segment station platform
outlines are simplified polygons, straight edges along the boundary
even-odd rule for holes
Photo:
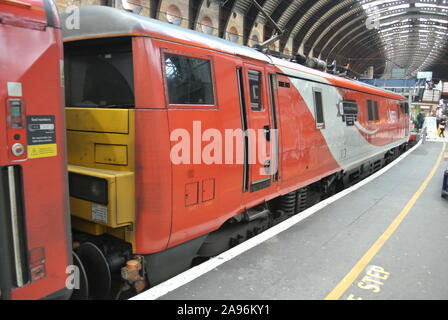
[[[266,300],[374,299],[448,299],[448,201],[441,197],[443,173],[448,165],[448,155],[445,151],[446,143],[426,141],[400,159],[390,168],[368,182],[318,210],[305,219],[221,264],[217,263],[210,271],[200,275],[191,276],[203,267],[197,266],[176,277],[137,296],[133,299],[208,300]]]

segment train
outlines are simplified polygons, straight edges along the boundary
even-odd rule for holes
[[[403,96],[352,80],[305,67],[299,64],[270,56],[258,50],[131,13],[103,6],[91,6],[79,8],[79,29],[63,24],[68,163],[71,214],[75,249],[84,265],[92,298],[97,299],[110,298],[109,292],[122,297],[160,283],[204,259],[214,256],[302,210],[314,202],[327,197],[379,169],[405,149],[409,140],[409,105]],[[62,21],[70,19],[70,14],[62,14]]]
[[[63,105],[63,84],[60,76],[63,70],[63,46],[58,14],[55,5],[50,0],[28,0],[24,1],[2,0],[0,4],[0,105],[0,116],[2,123],[0,127],[1,148],[0,153],[0,300],[13,299],[68,299],[73,293],[66,284],[68,266],[72,264],[71,234],[68,201],[68,181],[66,167],[66,143],[65,116]]]
[[[10,172],[16,170],[18,214],[0,217],[0,273],[1,299],[71,298],[76,299],[124,299],[158,284],[204,260],[217,255],[369,175],[394,159],[407,148],[409,140],[409,105],[403,96],[349,79],[323,72],[218,38],[124,11],[104,6],[85,6],[58,16],[51,0],[3,0],[0,5],[0,43],[1,53],[0,94],[7,107],[1,111],[7,126],[0,128],[3,144],[0,160],[2,171],[0,190],[2,213],[11,212]],[[35,255],[42,264],[40,277],[25,278],[19,284],[14,269],[22,256],[22,270],[32,270]],[[76,286],[67,287],[67,267],[75,265],[77,272]],[[12,152],[21,144],[23,154],[17,159]],[[45,138],[34,132],[35,128],[45,128]],[[24,21],[14,19],[7,21],[10,15],[25,17]]]

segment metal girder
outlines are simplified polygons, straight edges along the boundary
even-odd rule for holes
[[[289,22],[293,15],[297,13],[300,9],[308,0],[296,0],[298,1],[293,1],[283,13],[280,17],[277,22],[279,26],[284,28],[288,22]]]
[[[271,17],[283,30],[284,28],[279,22],[280,17],[290,8],[291,4],[291,2],[295,2],[297,0],[280,0],[276,7],[275,8],[272,12]],[[272,36],[274,29],[269,24],[265,24],[264,30],[265,38],[266,39],[270,38]]]
[[[380,62],[383,63],[386,59],[386,58],[384,54],[384,49],[380,47],[372,46],[366,46],[362,47],[358,47],[357,50],[353,50],[350,54],[351,55],[345,55],[335,56],[334,59],[338,61],[340,63],[349,63],[353,65],[353,61],[357,62],[358,61],[366,59],[365,57],[371,55],[377,56],[381,56],[382,61]],[[380,61],[380,57],[375,61]]]
[[[246,14],[244,15],[243,36],[243,43],[244,45],[248,45],[250,35],[255,24],[257,19],[257,15],[259,11],[256,6],[252,5],[247,10]],[[257,0],[257,3],[262,6],[266,3],[266,0]]]
[[[150,0],[151,2],[150,13],[150,17],[155,18],[153,19],[157,18],[157,14],[160,10],[160,8],[161,0]]]
[[[393,52],[388,58],[392,60],[392,58],[397,57],[399,58],[395,61],[402,61],[405,59],[407,60],[414,57],[419,59],[422,58],[426,59],[426,58],[430,57],[434,58],[437,57],[436,54],[430,52],[428,53],[409,53],[409,51],[405,49],[401,49],[403,50],[398,50]]]
[[[315,2],[307,11],[305,14],[292,21],[292,29],[290,35],[294,40],[296,47],[300,48],[302,47],[309,52],[314,51],[314,47],[313,42],[309,43],[307,41],[320,35],[321,38],[325,36],[329,29],[321,30],[321,26],[325,24],[327,25],[336,21],[340,22],[340,16],[347,17],[346,12],[350,11],[353,12],[361,12],[362,8],[358,9],[355,8],[359,8],[357,1],[349,0],[337,1],[321,0]],[[353,18],[357,18],[355,14]]]
[[[367,36],[359,41],[360,42],[367,40],[371,41],[371,43],[376,44],[385,44],[386,46],[391,45],[390,43],[396,44],[400,40],[400,36],[396,34],[390,33],[392,34],[389,34],[385,37],[380,37],[379,38],[377,34],[372,34]],[[406,39],[408,41],[412,40],[419,41],[419,42],[423,41],[419,34],[411,34],[410,36],[408,35]],[[431,42],[433,46],[434,45],[436,39],[440,39],[441,38],[433,38]],[[355,47],[360,43],[355,43],[354,45]]]
[[[381,64],[385,65],[386,61],[389,61],[393,63],[392,61],[385,56],[385,50],[382,48],[375,51],[373,47],[364,47],[356,51],[358,58],[347,58],[346,60],[352,61],[355,60],[354,68],[361,68],[355,66],[359,65],[363,67],[365,66],[363,65],[379,64],[377,63],[379,62],[375,63],[370,62],[372,56],[375,57],[380,56],[382,57],[375,60],[377,61],[381,61],[380,65]],[[365,58],[368,57],[370,58]]]
[[[347,7],[350,6],[356,5],[357,2],[354,0],[345,0],[334,6],[329,10],[326,11],[315,23],[311,24],[311,27],[305,32],[305,28],[296,34],[299,41],[299,46],[306,46],[307,42],[312,38],[313,34],[317,32],[322,25],[331,21],[336,21],[338,17],[339,17],[345,13],[353,11],[351,10],[347,11]],[[301,40],[300,34],[305,34]],[[354,8],[360,8],[358,5]],[[312,50],[314,47],[312,44],[311,46]],[[293,33],[292,31],[292,36],[296,36]]]
[[[339,51],[337,54],[342,55],[344,55],[347,51],[351,52],[351,47],[356,47],[356,48],[365,46],[370,45],[374,45],[381,46],[382,43],[386,50],[386,51],[391,48],[387,47],[386,47],[384,39],[379,38],[377,35],[373,34],[374,35],[369,35],[351,44],[350,48],[346,47],[348,49]],[[441,47],[434,48],[434,42],[433,42],[428,44],[433,46],[431,47],[424,47],[420,45],[415,44],[412,48],[417,48],[421,51],[429,51],[433,50],[440,51],[443,49],[443,46]],[[408,40],[419,40],[416,38],[411,38]],[[408,44],[403,48],[410,47],[412,46]]]
[[[436,59],[438,54],[442,53],[447,39],[443,34],[437,34],[435,31],[448,32],[448,5],[446,0],[429,1],[425,0],[400,0],[387,2],[371,0],[256,0],[273,17],[275,22],[282,28],[288,30],[285,36],[280,42],[280,49],[284,48],[288,38],[293,37],[294,43],[293,52],[302,46],[306,52],[310,52],[328,61],[333,57],[346,54],[350,48],[356,48],[356,54],[360,56],[384,55],[384,48],[400,47],[401,39],[406,39],[406,46],[400,48],[400,61],[413,63],[426,59]],[[224,5],[224,13],[220,13],[220,35],[222,36],[233,9],[245,14],[243,38],[246,44],[256,22],[265,23],[265,38],[270,37],[271,29],[260,12],[253,4],[252,0],[223,0]],[[375,29],[367,27],[366,19],[378,18],[379,27]],[[424,45],[412,44],[412,42],[421,43],[428,42],[428,48]],[[356,69],[367,62],[356,62]],[[399,58],[394,53],[389,56],[395,59]],[[410,31],[408,38],[404,36],[406,31]],[[434,43],[440,43],[442,47],[435,47]],[[425,37],[425,33],[429,33],[429,37]],[[435,9],[434,5],[440,6]]]
[[[355,37],[349,38],[352,34],[359,31],[361,28],[362,30],[362,26],[359,26],[343,36],[335,46],[333,48],[331,52],[330,50],[329,56],[334,51],[339,52],[349,44],[355,39],[367,33],[371,33],[372,29],[364,29],[357,35]],[[336,48],[341,44],[343,44],[343,47],[338,51],[336,51]],[[344,41],[347,37],[348,38],[350,39],[344,43]]]
[[[385,60],[377,60],[374,62],[372,62],[372,58],[383,55],[382,54],[382,52],[377,51],[379,52],[372,51],[372,52],[364,54],[364,59],[359,60],[355,61],[351,61],[351,65],[350,69],[356,72],[357,73],[362,74],[365,70],[367,66],[375,66],[373,67],[377,69],[380,67],[385,67]]]
[[[397,61],[397,63],[407,63],[408,67],[410,67],[416,64],[417,62],[420,66],[423,63],[432,63],[432,61],[438,56],[429,54],[428,55],[422,54],[418,54],[410,56],[404,51],[400,51],[402,52],[397,52],[389,58],[393,61]],[[408,59],[404,60],[406,56],[407,58]]]
[[[320,51],[322,53],[325,49],[338,35],[342,33],[348,28],[360,21],[364,21],[366,18],[365,16],[361,15],[356,16],[357,13],[362,13],[363,11],[362,7],[357,7],[345,13],[339,17],[330,24],[327,27],[324,31],[320,33],[319,37],[315,40],[312,46],[313,52],[317,48],[320,41],[324,39],[330,32],[334,32],[333,33],[329,40],[327,40],[323,47]],[[347,18],[351,18],[351,21],[342,26],[341,28],[337,28],[338,24],[344,23]],[[335,33],[335,29],[337,30]]]
[[[427,38],[444,40],[446,37],[439,35],[430,34],[429,37],[427,34],[419,32],[414,32],[403,34],[397,33],[397,31],[396,30],[392,30],[384,33],[381,33],[380,38],[387,42],[387,41],[400,39],[406,37],[411,37],[415,38],[417,37],[422,38],[427,37]],[[429,31],[429,32],[434,31],[430,28],[422,28],[418,31],[424,30]]]
[[[309,0],[304,2],[302,6],[295,11],[294,13],[286,23],[284,29],[287,30],[285,36],[281,42],[280,48],[282,49],[286,42],[289,38],[293,38],[295,37],[291,37],[291,31],[294,26],[298,20],[302,18],[305,14],[306,16],[312,8],[316,1],[311,1]],[[293,51],[296,51],[298,48],[296,41],[294,41],[293,46]],[[329,1],[327,0],[319,0],[322,1]],[[315,21],[318,18],[314,18]],[[302,0],[297,0],[300,1]]]
[[[443,46],[441,47],[435,47],[430,44],[423,46],[420,44],[409,44],[407,45],[400,46],[396,47],[402,50],[409,50],[414,49],[419,51],[419,53],[429,53],[431,52],[439,54],[443,52],[445,48]],[[387,53],[391,53],[395,51],[395,48],[386,48]],[[410,52],[410,54],[415,54],[418,52]]]
[[[190,16],[189,23],[189,28],[194,30],[196,25],[197,24],[200,10],[204,1],[205,0],[190,0],[189,13],[189,18]]]
[[[344,35],[332,48],[328,54],[327,57],[328,60],[331,57],[333,52],[337,52],[334,54],[336,55],[346,47],[351,42],[356,39],[362,36],[366,33],[375,34],[373,35],[377,34],[375,31],[366,29],[368,31],[364,32],[358,32],[365,26],[361,25],[354,28],[349,32]],[[341,45],[343,46],[338,50],[335,50]],[[345,40],[348,38],[350,40]]]
[[[379,56],[383,54],[384,53],[380,51],[376,51],[371,53],[367,55],[365,54],[357,60],[359,62],[352,62],[352,69],[355,70],[359,73],[361,73],[365,70],[368,65],[373,65],[375,69],[381,68],[382,66],[383,70],[385,67],[384,58],[379,58],[374,60],[378,61],[380,62],[373,63],[371,62],[374,58]]]
[[[350,33],[345,35],[344,37],[340,39],[339,43],[335,46],[334,47],[335,50],[338,45],[338,44],[342,43],[345,38],[347,38],[353,33],[353,29],[351,33],[350,31]],[[362,31],[357,35],[360,36],[364,34],[368,33],[372,31],[371,29],[366,29]],[[357,28],[356,31],[357,31],[362,28]],[[378,34],[380,34],[379,31]]]
[[[413,55],[418,55],[422,54],[426,56],[426,57],[430,56],[436,58],[439,53],[440,55],[441,48],[436,49],[436,52],[431,52],[431,50],[427,50],[421,51],[424,49],[416,45],[404,47],[400,50],[403,52],[410,52],[408,51],[413,49],[417,50],[415,51],[420,50],[420,52],[417,52],[413,51],[408,54]],[[360,42],[352,45],[355,47],[358,47],[362,48],[367,47],[365,48],[369,47],[364,45],[361,42],[369,39],[365,39]],[[386,54],[386,57],[390,58],[390,56]],[[361,50],[357,50],[362,53],[362,49]],[[344,52],[340,54],[344,55]]]
[[[294,26],[291,31],[291,36],[294,38],[302,27],[320,10],[325,6],[331,3],[333,1],[331,0],[319,0],[314,3],[314,4],[297,22]]]
[[[399,40],[397,35],[392,35],[387,38],[378,37],[376,34],[372,34],[374,35],[369,35],[361,40],[354,44],[355,47],[361,43],[367,40],[370,41],[375,44],[385,44],[385,46],[393,45],[397,45],[397,41]],[[415,34],[415,35],[408,36],[408,41],[413,40],[421,42],[423,39],[420,38],[419,35]],[[441,40],[438,38],[434,38],[430,40],[432,46],[436,45],[435,44],[435,40]],[[394,41],[393,44],[389,44],[388,40],[389,41]],[[419,47],[423,50],[425,48],[421,47]],[[440,48],[440,49],[443,48],[443,44]]]
[[[360,25],[348,33],[345,33],[343,37],[335,44],[337,45],[332,46],[333,50],[337,48],[339,44],[343,44],[345,39],[348,38],[354,33],[361,29],[363,29],[362,33],[366,33],[370,30],[361,28],[364,26]],[[319,52],[323,53],[327,47],[331,45],[332,42],[335,38],[337,34],[344,32],[346,28],[344,28],[340,30],[335,34],[332,37],[323,47]],[[402,22],[389,26],[383,30],[394,29],[392,28],[397,27],[398,27],[410,24],[407,22]],[[358,16],[357,21],[361,21],[362,19],[363,18],[359,17]],[[380,27],[379,30],[382,30]],[[353,23],[349,25],[351,26]]]
[[[391,31],[389,30],[394,30],[403,29],[410,26],[422,28],[429,27],[440,27],[445,29],[448,28],[448,20],[446,24],[444,23],[429,21],[424,21],[418,20],[418,24],[416,20],[411,22],[407,21],[403,21],[385,26],[379,29],[381,33]]]
[[[226,28],[233,10],[234,10],[236,2],[238,2],[235,0],[226,0],[224,5],[221,4],[221,8],[219,11],[219,37],[224,38]]]
[[[389,17],[383,17],[379,19],[381,25],[381,21],[384,24],[391,22],[397,21],[397,20],[401,21],[404,20],[399,17],[408,19],[409,20],[416,19],[414,20],[425,19],[430,19],[447,20],[448,22],[448,16],[442,16],[438,14],[434,13],[430,14],[431,13],[419,14],[408,14],[407,16],[406,12],[403,12],[403,13]]]
[[[289,36],[293,38],[296,36],[300,28],[304,27],[305,23],[311,19],[312,18],[314,18],[314,21],[318,22],[320,18],[316,19],[315,17],[319,16],[318,12],[330,4],[331,0],[319,0],[317,1],[316,1],[309,7],[307,9],[304,13],[298,16],[297,15],[295,19],[291,19],[289,23],[289,30],[291,30]]]
[[[312,9],[308,11],[306,15],[299,20],[291,32],[291,36],[295,36],[299,29],[303,27],[305,23],[309,20],[309,18],[318,8],[322,7],[323,3],[329,1],[323,0],[316,2]],[[301,44],[305,44],[308,40],[310,36],[309,33],[314,32],[319,25],[328,18],[332,15],[334,8],[342,7],[353,2],[349,0],[341,2],[337,4],[323,16],[317,22],[300,43]],[[380,19],[386,18],[393,14],[407,13],[411,9],[399,8],[401,9],[389,10],[394,7],[394,6],[401,5],[407,1],[395,1],[380,5],[380,9],[388,8],[388,13],[381,16]],[[436,12],[432,12],[430,15],[438,14]],[[416,10],[423,10],[426,8],[420,8]],[[390,17],[390,19],[397,19],[394,17]],[[313,44],[312,49],[314,50],[315,46]],[[324,37],[321,34],[320,38]],[[365,31],[368,30],[367,26]],[[426,2],[421,2],[426,4]],[[419,18],[421,15],[419,13]],[[321,54],[323,51],[321,49]],[[387,22],[387,20],[384,21]]]
[[[347,59],[344,62],[350,64],[350,69],[354,70],[361,73],[365,70],[365,66],[381,66],[381,65],[385,66],[387,61],[384,56],[384,52],[380,50],[374,50],[370,48],[366,48],[359,52],[359,56],[353,60],[353,58]]]
[[[437,27],[443,27],[443,29],[448,29],[448,23],[446,27],[441,24],[418,23],[419,24],[415,23],[403,22],[392,26],[388,26],[379,30],[379,34],[382,35],[390,33],[395,33],[398,31],[402,31],[406,29],[411,29],[417,27],[418,27],[418,30],[433,29],[437,29]]]
[[[386,59],[385,60],[399,67],[405,67],[400,64],[405,63],[408,65],[405,68],[407,69],[409,74],[413,72],[427,60],[430,58],[432,59],[436,58],[436,56],[429,54],[418,53],[414,54],[410,54],[408,50],[402,50],[398,51],[391,56]],[[370,64],[366,61],[362,66],[366,66]],[[396,56],[403,59],[408,58],[404,61],[401,59],[395,59]],[[415,67],[416,63],[419,66]],[[432,62],[426,62],[428,64]]]
[[[272,15],[272,14],[279,4],[281,0],[267,0],[262,6],[264,10],[268,15]],[[257,16],[255,21],[259,21],[260,23],[264,23],[267,21],[261,12],[258,12]]]
[[[253,5],[252,0],[237,0],[235,4],[235,8],[243,14],[246,15],[250,7]]]

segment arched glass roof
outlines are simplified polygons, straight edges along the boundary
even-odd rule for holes
[[[413,76],[419,71],[425,70],[436,64],[448,65],[446,60],[448,33],[448,0],[304,0],[256,0],[278,25],[286,31],[280,42],[280,49],[284,48],[289,39],[293,39],[293,51],[320,58],[330,63],[335,59],[342,63],[350,63],[355,72],[362,73],[368,66],[373,65],[378,75],[390,73],[392,68],[405,68],[407,76]],[[252,0],[220,1],[246,15],[245,26],[252,26],[255,21],[265,23],[265,36],[270,37],[275,31],[266,22],[263,16],[254,5]]]

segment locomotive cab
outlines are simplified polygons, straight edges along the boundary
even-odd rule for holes
[[[98,46],[98,42],[66,43],[65,48],[66,113],[67,125],[70,201],[74,227],[98,235],[109,232],[119,234],[122,239],[132,242],[130,235],[125,232],[134,222],[134,192],[133,153],[134,145],[133,138],[134,116],[133,63],[130,37],[122,39],[107,39]]]
[[[134,179],[134,109],[135,105],[132,46],[132,38],[128,37],[66,43],[64,48],[65,60],[65,80],[69,183],[70,203],[75,250],[79,257],[90,292],[77,291],[77,299],[91,298],[95,299],[112,298],[108,295],[113,285],[112,273],[118,274],[131,255],[134,242],[135,208]],[[100,269],[101,281],[91,279]]]

